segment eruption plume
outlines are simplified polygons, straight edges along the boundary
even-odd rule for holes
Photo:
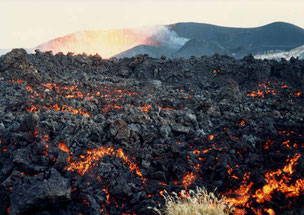
[[[140,45],[149,45],[159,47],[163,47],[175,50],[184,45],[188,40],[188,39],[180,37],[174,32],[169,30],[166,26],[155,26],[153,27],[145,27],[133,29],[114,30],[98,31],[84,31],[78,32],[62,37],[61,37],[40,45],[35,48],[44,51],[51,51],[54,53],[64,52],[62,53],[66,54],[70,52],[77,54],[81,54],[83,53],[95,55],[96,53],[105,58],[108,58],[134,47]]]

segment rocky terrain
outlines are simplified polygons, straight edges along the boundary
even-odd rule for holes
[[[137,214],[155,214],[154,208],[164,209],[164,191],[179,193],[200,186],[224,196],[236,207],[235,214],[303,214],[304,195],[304,110],[304,61],[295,59],[276,61],[254,59],[251,55],[239,60],[226,56],[198,57],[170,59],[163,57],[157,59],[144,55],[129,58],[104,60],[97,56],[43,53],[27,54],[23,49],[16,49],[0,58],[0,214],[22,215]]]

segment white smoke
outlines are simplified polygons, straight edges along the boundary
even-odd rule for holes
[[[304,45],[299,47],[298,47],[289,51],[270,51],[266,53],[262,54],[255,55],[255,58],[260,59],[275,59],[280,60],[282,58],[286,58],[284,59],[288,60],[292,57],[298,57],[300,59],[304,59]]]
[[[0,56],[4,55],[12,50],[10,49],[0,49]]]
[[[189,39],[182,37],[178,36],[176,32],[174,31],[170,31],[168,27],[166,26],[155,26],[151,27],[147,27],[139,28],[135,30],[136,32],[144,37],[154,45],[171,49],[176,50],[182,47]]]

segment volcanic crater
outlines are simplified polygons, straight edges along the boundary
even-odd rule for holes
[[[22,49],[16,49],[0,58],[0,214],[24,215],[135,214],[156,214],[154,208],[161,209],[165,208],[163,194],[204,187],[226,197],[227,201],[234,204],[234,214],[304,214],[304,192],[304,110],[304,61],[292,58],[288,61],[258,60],[249,55],[239,60],[226,56],[199,57],[168,59],[164,56],[158,59],[143,55],[128,58],[103,60],[99,55],[92,56],[44,52],[28,54]]]

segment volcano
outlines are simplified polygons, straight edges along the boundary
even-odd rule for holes
[[[164,192],[180,194],[184,190],[188,191],[197,187],[203,187],[222,196],[235,207],[234,214],[302,214],[304,201],[304,111],[304,61],[292,58],[288,61],[258,60],[251,55],[238,60],[229,56],[195,57],[184,59],[152,58],[144,54],[129,58],[103,60],[99,55],[53,54],[49,52],[38,52],[28,55],[24,49],[16,49],[0,57],[0,214],[24,215],[135,214],[153,214],[165,208]]]
[[[147,54],[153,57],[160,57],[164,55],[171,58],[182,57],[188,58],[192,56],[211,56],[214,54],[226,54],[238,58],[242,58],[248,54],[259,55],[271,52],[288,52],[300,46],[304,45],[304,29],[288,23],[280,22],[275,22],[267,25],[253,28],[239,28],[225,27],[201,23],[178,23],[170,25],[151,26],[139,28],[97,31],[82,31],[52,40],[42,44],[31,50],[33,53],[36,48],[42,51],[52,51],[55,53],[62,52],[66,54],[70,52],[77,54],[98,54],[104,58],[117,57],[117,58],[128,57],[132,57],[138,54]]]
[[[164,51],[170,53],[180,48],[188,39],[184,38],[178,37],[175,32],[170,31],[166,26],[152,26],[150,27],[146,27],[130,29],[107,30],[103,31],[84,31],[75,33],[49,41],[36,47],[32,51],[36,49],[43,51],[51,51],[55,53],[61,52],[65,54],[69,52],[80,54],[84,53],[89,54],[98,54],[105,58],[112,57],[122,52],[138,46],[143,45],[154,47],[163,47]],[[143,54],[149,53],[148,51]]]

